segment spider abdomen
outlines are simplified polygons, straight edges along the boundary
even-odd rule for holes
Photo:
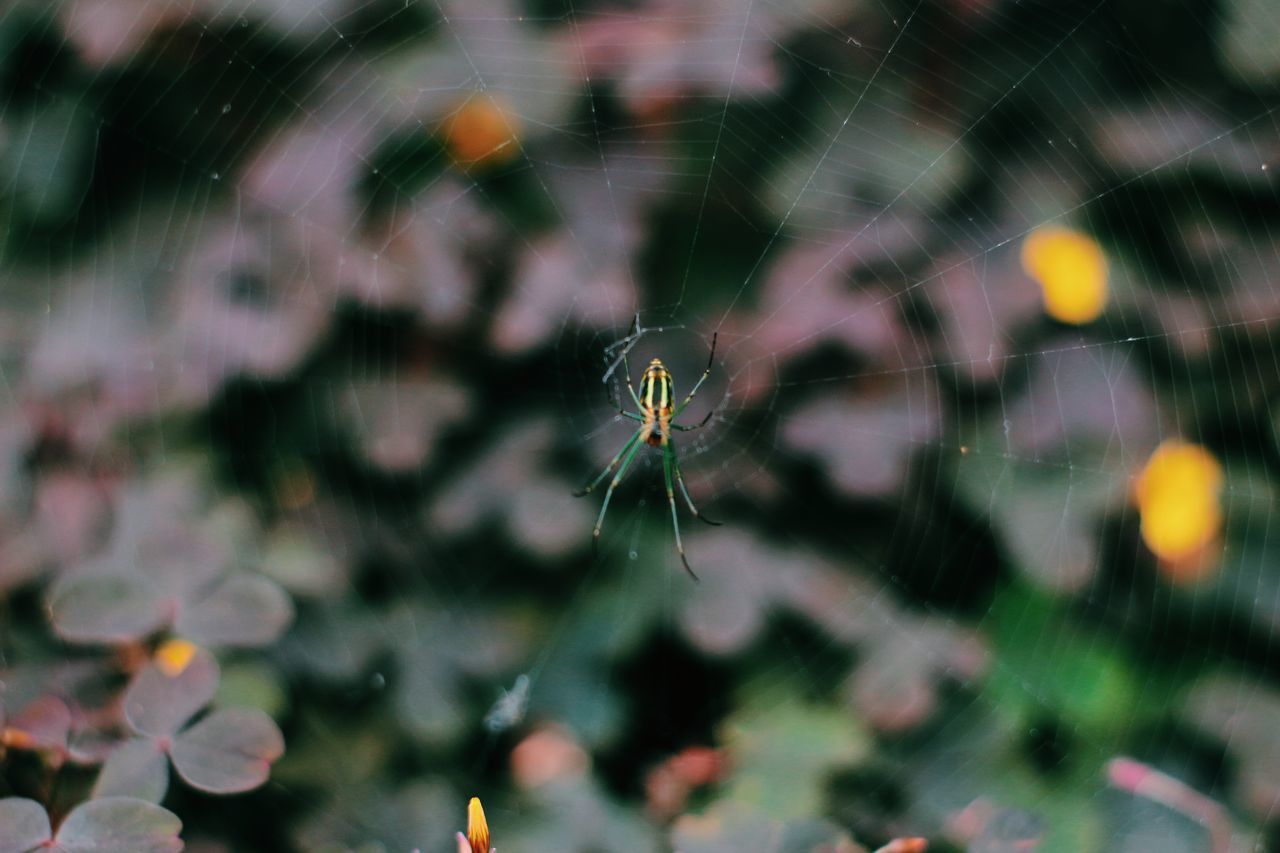
[[[673,384],[671,375],[658,358],[654,358],[642,377],[640,397],[645,415],[658,419],[669,419],[673,412]]]

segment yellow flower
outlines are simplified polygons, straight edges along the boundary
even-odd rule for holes
[[[1085,234],[1061,226],[1045,226],[1037,229],[1026,237],[1022,246],[1021,259],[1024,270],[1040,284],[1046,313],[1060,322],[1077,325],[1092,322],[1104,311],[1108,298],[1108,274],[1106,257],[1097,242]]]
[[[175,678],[185,671],[198,649],[196,645],[186,640],[180,639],[171,639],[162,644],[156,651],[154,655],[154,661],[158,669],[168,677]]]

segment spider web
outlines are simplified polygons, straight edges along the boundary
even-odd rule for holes
[[[383,479],[356,479],[374,507],[354,525],[323,492],[308,523],[354,555],[364,543],[425,562],[419,573],[391,577],[390,598],[444,602],[465,634],[489,627],[467,609],[508,574],[485,564],[475,540],[494,528],[524,548],[568,604],[485,677],[496,691],[522,673],[532,716],[558,720],[557,676],[593,616],[613,626],[602,646],[642,657],[652,631],[679,637],[680,651],[649,653],[680,670],[689,650],[742,670],[735,715],[768,719],[796,689],[848,705],[912,783],[904,825],[951,832],[974,804],[1014,805],[1050,825],[1063,806],[1047,783],[1017,797],[990,778],[1008,768],[983,753],[992,743],[1079,750],[1074,772],[1138,745],[1167,765],[1192,759],[1164,743],[1139,743],[1169,685],[1225,661],[1266,669],[1224,631],[1208,631],[1204,654],[1158,648],[1180,612],[1208,611],[1269,641],[1276,589],[1251,543],[1266,543],[1272,439],[1258,420],[1274,387],[1270,162],[1276,125],[1266,61],[1227,15],[1202,15],[1235,83],[1227,95],[1177,72],[1146,14],[1110,4],[739,2],[529,7],[507,2],[196,4],[181,15],[105,1],[64,4],[38,22],[106,77],[134,50],[136,74],[166,68],[164,49],[214,56],[261,86],[213,93],[191,105],[193,134],[158,143],[144,103],[119,124],[111,108],[70,95],[54,74],[30,83],[54,121],[0,124],[18,162],[57,169],[84,129],[143,151],[139,201],[101,206],[103,220],[69,232],[63,257],[13,270],[50,318],[9,334],[10,352],[30,350],[23,381],[49,397],[91,382],[110,391],[84,405],[91,420],[143,422],[161,407],[220,405],[222,385],[246,373],[267,384],[299,373],[322,450],[353,443]],[[629,351],[630,381],[650,358],[662,358],[685,394],[718,338],[713,372],[683,421],[707,427],[677,438],[692,499],[726,527],[702,530],[680,509],[686,551],[705,583],[690,591],[678,566],[658,466],[644,453],[612,502],[598,557],[584,560],[597,498],[575,504],[567,493],[602,468],[629,434],[606,398],[629,399],[607,347],[624,337],[637,310],[646,331]],[[1245,534],[1226,549],[1222,580],[1188,592],[1154,583],[1124,491],[1160,441],[1181,436],[1207,444],[1229,463],[1224,496]],[[1050,322],[1018,253],[1029,234],[1057,223],[1097,234],[1110,262],[1111,301],[1102,319],[1081,328]],[[1127,684],[1132,724],[1072,706],[1003,651],[1031,641],[1038,661],[1093,663]],[[306,360],[351,304],[395,319],[389,327],[355,324],[353,355],[317,367]],[[449,150],[417,147],[496,114],[498,143],[476,153],[490,168],[451,166]],[[721,701],[698,692],[671,735],[642,731],[645,749],[677,751]],[[407,631],[423,656],[442,638],[423,613],[409,609],[402,620],[363,629],[386,638]],[[1156,636],[1115,633],[1162,665],[1159,675],[1113,660],[1109,627],[1131,620]],[[625,733],[586,716],[568,721],[586,744],[608,745]],[[675,678],[648,685],[663,708],[688,702]],[[261,73],[274,43],[301,57],[281,73]],[[1181,832],[1127,813],[1114,831]],[[1093,727],[1133,735],[1121,745],[1092,748]],[[270,439],[251,462],[280,472]],[[483,424],[496,450],[467,439],[468,424]],[[605,668],[601,686],[629,690],[626,678]],[[130,76],[105,90],[128,105]],[[1011,696],[1038,710],[1006,719]],[[492,814],[493,824],[521,818],[515,805]]]

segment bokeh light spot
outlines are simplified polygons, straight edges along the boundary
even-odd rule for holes
[[[1103,313],[1108,299],[1107,262],[1101,247],[1089,236],[1066,227],[1050,226],[1036,229],[1023,242],[1021,257],[1023,268],[1040,284],[1046,313],[1059,322],[1077,325],[1091,322]]]
[[[462,104],[444,121],[444,135],[447,146],[454,163],[464,168],[489,167],[510,161],[519,150],[518,138],[519,120],[509,104],[497,97],[486,94],[470,98]]]
[[[1141,513],[1141,534],[1144,542],[1161,562],[1162,570],[1173,580],[1193,580],[1213,566],[1212,547],[1217,540],[1222,526],[1221,492],[1223,483],[1222,466],[1209,451],[1199,445],[1178,440],[1170,440],[1161,444],[1152,455],[1136,483],[1135,498]]]
[[[194,656],[198,647],[189,641],[181,639],[172,639],[162,644],[156,651],[154,658],[155,663],[162,673],[171,678],[175,678],[184,672]]]

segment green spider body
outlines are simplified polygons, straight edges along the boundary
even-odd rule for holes
[[[714,359],[715,341],[714,337],[706,369],[688,395],[679,405],[674,405],[673,377],[658,358],[653,359],[641,378],[639,394],[627,381],[627,388],[639,411],[630,413],[619,407],[619,414],[632,420],[639,421],[641,425],[598,477],[575,495],[582,496],[592,492],[617,466],[617,472],[609,486],[593,531],[593,545],[597,547],[606,511],[614,491],[622,480],[642,445],[661,448],[667,497],[671,510],[676,547],[685,569],[697,580],[685,556],[678,523],[673,483],[677,484],[687,505],[694,516],[711,525],[719,524],[699,514],[690,497],[682,475],[672,436],[673,431],[693,431],[710,421],[711,412],[696,426],[685,426],[674,423],[674,419],[688,406],[709,374]]]

